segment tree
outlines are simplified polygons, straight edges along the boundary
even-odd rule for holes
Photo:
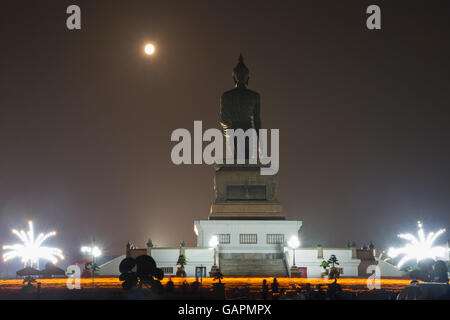
[[[87,262],[85,265],[85,270],[91,270],[92,272],[99,271],[100,269],[100,268],[98,264],[94,262]]]
[[[150,287],[152,291],[158,294],[161,292],[162,286],[160,280],[164,279],[164,273],[162,269],[156,267],[156,263],[153,258],[147,255],[142,255],[134,259],[130,257],[123,259],[119,266],[120,275],[118,280],[123,281],[122,286],[126,291],[137,287],[141,289],[145,286]],[[135,271],[133,271],[135,267]]]
[[[186,264],[187,264],[187,260],[184,254],[180,254],[178,259],[177,261],[177,265],[180,265],[183,269]]]
[[[321,267],[326,270],[329,266],[329,263],[326,261],[324,259],[320,265],[320,267]]]
[[[448,273],[448,269],[447,265],[444,261],[440,260],[436,261],[433,267],[433,281],[436,282],[445,283],[449,283]]]
[[[184,272],[184,267],[187,263],[187,260],[184,254],[180,254],[176,264],[181,266],[177,269],[176,276],[179,277],[185,277],[187,276],[185,270]]]
[[[323,260],[320,265],[324,270],[325,271],[321,273],[321,278],[325,277],[328,273],[328,269],[327,268],[329,267],[329,263],[327,261]]]
[[[335,266],[335,265],[339,265],[339,263],[337,258],[334,254],[332,255],[331,255],[328,261],[329,262],[327,263],[332,265],[332,268],[336,267]]]
[[[337,257],[335,255],[331,255],[327,263],[332,266],[331,267],[329,273],[329,279],[334,279],[336,283],[340,273],[338,268],[336,268],[336,265],[340,265],[339,264]]]

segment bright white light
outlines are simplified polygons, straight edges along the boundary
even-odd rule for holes
[[[194,225],[194,231],[196,235],[197,237],[198,235],[198,230],[196,225]]]
[[[288,244],[288,246],[291,248],[298,248],[300,244],[299,240],[297,236],[293,236],[289,239]]]
[[[219,244],[218,238],[215,234],[214,236],[212,236],[209,242],[209,247],[214,248]]]
[[[144,49],[146,54],[148,55],[152,55],[155,51],[155,46],[152,44],[147,44],[146,46],[145,44],[145,49]]]
[[[95,258],[101,256],[102,253],[100,249],[96,246],[93,247],[83,246],[81,249],[82,252],[85,253],[89,254],[95,257]]]
[[[418,262],[427,258],[436,259],[440,257],[445,257],[448,253],[448,249],[444,247],[437,246],[433,247],[433,243],[440,235],[446,231],[444,228],[436,232],[432,232],[425,236],[422,226],[421,222],[418,220],[418,238],[417,238],[411,234],[399,234],[398,237],[410,241],[402,248],[389,248],[388,254],[391,258],[395,258],[400,255],[404,255],[397,265],[398,269],[405,263],[410,260],[415,260]]]
[[[64,259],[64,257],[61,250],[57,248],[45,247],[41,245],[49,238],[56,235],[55,231],[46,234],[40,233],[37,238],[34,238],[34,230],[32,221],[28,221],[29,230],[26,234],[22,229],[20,232],[15,229],[11,231],[22,241],[22,244],[7,245],[3,246],[3,250],[10,250],[3,255],[4,262],[17,257],[23,262],[25,267],[28,265],[31,267],[35,266],[39,267],[39,259],[43,259],[48,260],[54,264],[56,264],[58,259]]]

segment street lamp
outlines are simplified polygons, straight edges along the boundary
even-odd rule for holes
[[[214,266],[216,266],[216,249],[219,243],[218,238],[215,234],[214,236],[212,236],[209,242],[209,247],[213,249],[214,249]]]
[[[296,236],[292,236],[289,240],[288,242],[288,246],[293,249],[293,267],[295,267],[295,249],[299,247],[300,243],[298,237]]]
[[[82,246],[81,248],[81,252],[88,254],[92,256],[92,284],[94,288],[94,286],[95,271],[96,267],[95,258],[100,257],[102,253],[100,249],[96,246],[92,245],[93,246]]]
[[[218,237],[215,235],[214,235],[210,238],[209,243],[209,247],[212,249],[214,249],[214,264],[211,269],[210,274],[211,277],[214,277],[219,276],[219,278],[221,274],[220,269],[217,265],[217,260],[216,256],[217,254],[216,250],[219,243]]]

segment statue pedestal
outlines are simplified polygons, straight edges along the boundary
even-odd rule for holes
[[[302,224],[302,221],[290,220],[251,220],[232,219],[228,220],[198,220],[194,222],[194,230],[197,236],[197,248],[207,248],[213,236],[218,237],[219,243],[217,250],[219,259],[217,259],[217,266],[225,277],[242,276],[251,276],[284,277],[288,276],[285,253],[286,242],[293,236],[297,236]]]
[[[282,207],[277,198],[277,175],[261,175],[261,165],[253,165],[249,164],[241,165],[224,165],[215,165],[215,170],[214,186],[216,198],[211,207],[209,216],[209,220],[232,220],[236,219],[251,220],[284,220],[285,217],[282,211]]]
[[[197,244],[199,248],[209,247],[209,242],[214,236],[218,237],[219,243],[217,250],[219,258],[217,264],[224,276],[259,276],[286,277],[288,273],[284,250],[287,240],[297,235],[303,222],[286,220],[282,207],[277,198],[277,175],[261,175],[262,164],[235,164],[231,165],[223,164],[215,166],[215,176],[214,181],[215,199],[211,207],[208,220],[195,221],[194,229],[197,236]]]

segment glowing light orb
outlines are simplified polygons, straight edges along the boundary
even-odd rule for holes
[[[288,245],[290,248],[294,248],[294,249],[299,247],[300,245],[300,244],[299,240],[297,236],[293,236],[289,239],[288,244]]]
[[[154,54],[155,50],[155,46],[152,44],[146,44],[144,50],[147,55],[151,55]]]
[[[215,248],[219,243],[218,237],[215,235],[213,235],[210,240],[209,243],[209,247],[211,248]]]
[[[58,259],[64,259],[61,249],[42,246],[43,243],[49,238],[56,235],[55,231],[46,234],[40,233],[36,239],[34,236],[34,230],[32,221],[28,221],[29,229],[27,233],[23,230],[19,231],[13,228],[12,233],[16,235],[22,242],[22,244],[7,245],[3,246],[3,250],[10,250],[2,255],[5,262],[14,258],[20,258],[26,268],[27,264],[31,267],[35,266],[39,267],[39,259],[43,259],[48,260],[54,264],[57,263]]]
[[[422,225],[420,221],[418,221],[418,238],[417,238],[411,234],[400,234],[397,236],[410,242],[401,248],[391,248],[388,250],[388,254],[391,258],[395,258],[400,255],[404,255],[399,262],[397,266],[399,269],[403,265],[410,260],[415,260],[418,262],[427,258],[436,259],[448,255],[448,248],[437,246],[433,246],[434,241],[443,233],[447,230],[441,229],[435,233],[436,232],[431,232],[426,237]]]
[[[81,249],[82,252],[85,253],[89,254],[95,257],[97,257],[101,256],[102,253],[100,249],[96,246],[93,247],[83,246]]]

